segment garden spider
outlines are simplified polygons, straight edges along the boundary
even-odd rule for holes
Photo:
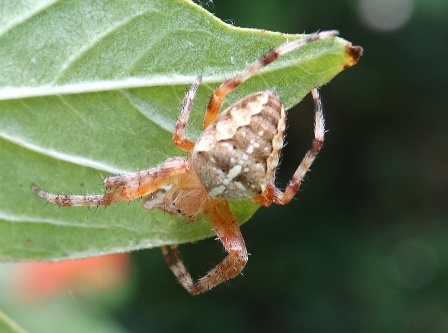
[[[157,208],[169,213],[177,214],[189,221],[195,221],[201,212],[212,226],[228,255],[203,277],[194,281],[181,260],[176,245],[162,247],[164,258],[176,277],[190,294],[200,294],[238,275],[244,267],[248,259],[248,254],[237,222],[229,206],[228,200],[243,200],[251,198],[261,206],[268,206],[272,203],[284,205],[290,202],[298,190],[301,182],[322,146],[325,132],[322,105],[317,88],[312,89],[315,108],[314,141],[283,192],[275,186],[275,172],[279,162],[279,156],[283,143],[286,116],[282,103],[273,91],[258,92],[243,98],[218,115],[225,97],[239,85],[257,73],[280,56],[297,49],[312,41],[337,36],[337,31],[326,31],[312,34],[297,40],[287,42],[275,48],[249,66],[240,73],[224,82],[212,93],[204,116],[203,131],[195,143],[186,138],[184,133],[195,96],[202,79],[198,77],[185,95],[173,135],[173,141],[179,148],[188,153],[188,157],[173,157],[153,168],[129,174],[106,177],[104,184],[109,191],[103,194],[85,195],[57,195],[45,192],[33,184],[31,189],[40,197],[59,206],[92,206],[109,205],[118,201],[142,198],[143,207],[150,210]]]

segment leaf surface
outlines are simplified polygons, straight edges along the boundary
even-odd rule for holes
[[[20,327],[1,311],[0,312],[0,332],[5,333],[25,333],[27,332]]]
[[[213,235],[209,225],[202,218],[191,224],[163,212],[144,210],[138,200],[95,209],[79,208],[59,208],[46,204],[29,189],[34,182],[47,191],[71,194],[102,193],[102,177],[112,173],[125,173],[152,167],[170,157],[185,155],[170,142],[182,98],[189,85],[199,74],[204,76],[187,128],[187,135],[194,140],[200,135],[202,118],[211,92],[225,79],[231,77],[272,48],[299,36],[233,27],[222,22],[200,7],[186,0],[138,0],[130,2],[108,1],[62,1],[37,0],[19,3],[1,2],[0,35],[0,217],[0,261],[75,258],[200,240]],[[267,89],[275,90],[288,109],[300,102],[313,87],[325,84],[343,69],[356,63],[360,50],[340,37],[310,43],[301,49],[281,57],[229,95],[224,108],[249,93]],[[249,201],[231,203],[237,219],[242,223],[248,220],[259,206]]]

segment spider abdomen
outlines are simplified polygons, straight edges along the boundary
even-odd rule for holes
[[[221,113],[203,132],[193,148],[191,155],[191,160],[199,178],[209,194],[214,197],[223,197],[236,200],[243,199],[248,199],[263,192],[267,185],[275,180],[275,170],[278,164],[280,151],[283,145],[283,138],[286,118],[283,106],[276,94],[270,91],[265,91],[252,94],[240,100]]]

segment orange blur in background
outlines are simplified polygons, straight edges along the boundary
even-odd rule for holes
[[[23,301],[37,301],[49,298],[59,293],[70,292],[87,292],[94,291],[105,292],[113,290],[121,286],[127,281],[130,274],[130,259],[129,254],[114,254],[81,259],[77,259],[58,262],[33,262],[18,264],[11,276],[10,284],[13,291],[17,298]]]

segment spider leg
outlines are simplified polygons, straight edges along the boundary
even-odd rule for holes
[[[174,274],[175,276],[185,289],[190,292],[194,284],[193,280],[190,274],[186,268],[180,256],[177,245],[173,245],[169,246],[161,246],[162,253],[167,264]]]
[[[92,206],[109,205],[115,202],[123,200],[132,200],[149,194],[157,190],[162,186],[169,184],[173,182],[173,178],[180,174],[187,172],[188,168],[188,163],[186,159],[182,158],[171,158],[154,168],[126,175],[118,176],[110,176],[103,181],[107,188],[113,189],[113,191],[102,194],[82,195],[75,195],[55,194],[44,191],[34,184],[32,184],[32,190],[40,197],[59,206]]]
[[[193,83],[190,87],[185,96],[183,100],[181,110],[178,119],[176,123],[175,128],[173,135],[173,140],[176,145],[181,149],[187,152],[191,151],[195,143],[185,137],[185,129],[190,113],[191,109],[193,105],[193,101],[196,94],[199,86],[202,80],[200,75]]]
[[[321,149],[324,141],[325,127],[322,103],[318,89],[314,87],[312,94],[314,102],[315,116],[314,139],[309,150],[308,151],[295,172],[292,178],[289,182],[284,192],[282,192],[273,184],[269,184],[263,193],[253,198],[259,205],[268,206],[273,202],[280,205],[286,205],[291,201],[297,192],[306,173],[309,171],[310,167]]]
[[[214,229],[228,254],[223,260],[203,277],[194,281],[181,260],[176,246],[162,247],[162,251],[165,259],[168,265],[176,277],[186,290],[192,294],[195,295],[205,292],[222,283],[236,276],[241,272],[248,260],[248,255],[243,238],[235,218],[226,200],[218,199],[211,199],[206,205],[204,212],[206,217]]]
[[[337,35],[339,31],[324,31],[322,32],[317,32],[296,40],[286,42],[270,51],[250,65],[240,73],[221,84],[212,94],[204,117],[203,124],[204,129],[216,118],[219,111],[226,96],[238,86],[259,72],[263,68],[275,60],[282,55],[295,50],[313,41],[333,37]]]
[[[155,167],[137,172],[123,175],[114,176],[110,176],[104,179],[104,185],[109,189],[126,186],[135,188],[144,186],[149,183],[155,179],[168,177],[176,174],[185,173],[188,169],[188,161],[184,158],[179,157],[169,158],[169,159]]]

